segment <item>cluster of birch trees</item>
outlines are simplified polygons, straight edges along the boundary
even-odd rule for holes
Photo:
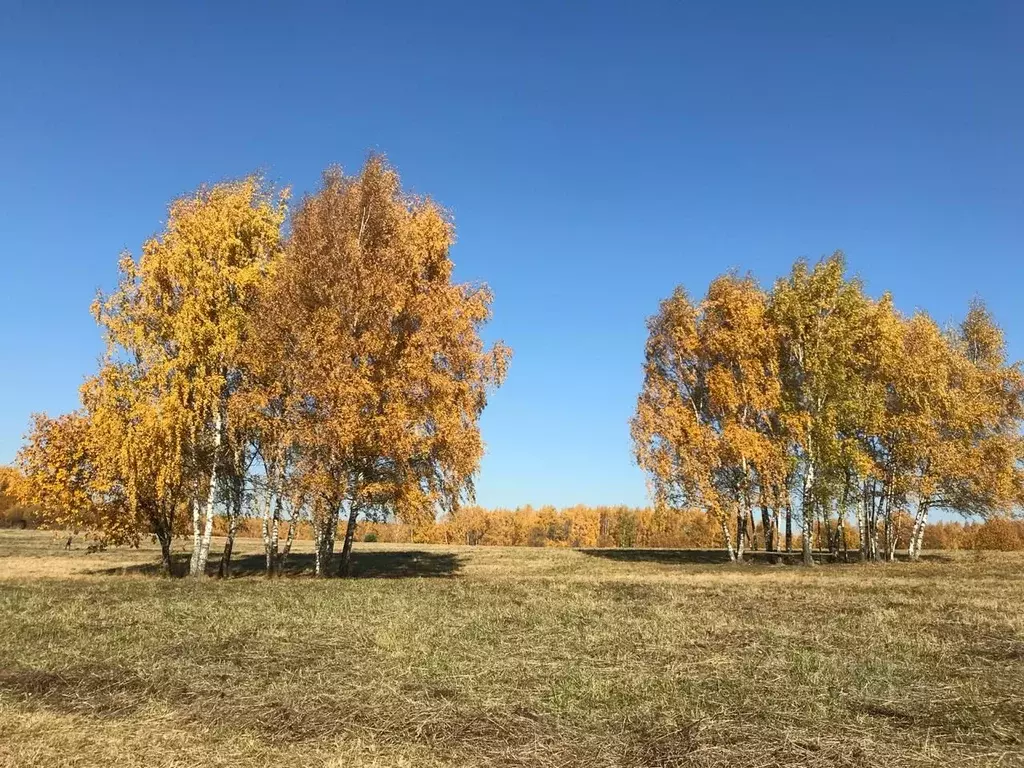
[[[178,535],[191,536],[190,575],[206,574],[215,514],[228,518],[228,536],[219,568],[228,573],[238,520],[248,513],[261,517],[268,575],[281,572],[299,523],[314,529],[317,575],[330,573],[337,532],[344,530],[339,572],[346,573],[357,519],[388,515],[409,521],[454,507],[471,496],[482,447],[478,423],[490,390],[502,382],[510,352],[500,343],[486,347],[479,332],[490,316],[491,296],[486,286],[453,283],[449,251],[455,234],[449,215],[432,201],[403,192],[396,171],[374,156],[355,177],[329,169],[319,190],[290,210],[288,193],[256,177],[206,187],[171,204],[165,230],[145,243],[139,256],[123,255],[117,289],[96,299],[93,310],[107,342],[99,370],[84,382],[78,411],[53,418],[38,414],[19,456],[25,502],[35,505],[49,525],[94,532],[110,543],[133,543],[154,534],[161,544],[163,569],[172,570],[172,543]]]
[[[81,389],[81,408],[57,417],[37,415],[19,456],[18,495],[48,525],[92,532],[108,543],[133,543],[153,534],[161,545],[163,568],[172,571],[172,542],[182,534],[191,538],[190,575],[206,574],[216,517],[227,520],[220,572],[227,576],[240,520],[260,519],[268,574],[281,573],[299,527],[313,532],[316,574],[329,574],[339,532],[342,538],[339,572],[347,574],[357,520],[396,520],[416,529],[470,500],[483,447],[478,422],[490,391],[503,381],[511,351],[500,342],[488,347],[479,335],[491,312],[487,286],[454,283],[449,252],[455,236],[451,219],[434,201],[404,193],[395,170],[374,156],[356,176],[329,169],[319,190],[291,208],[288,193],[254,177],[204,188],[171,204],[165,230],[145,243],[139,256],[122,255],[117,289],[97,297],[92,309],[106,340],[106,354]],[[894,559],[901,540],[917,558],[930,511],[941,509],[988,517],[1010,513],[1024,504],[1024,372],[1006,359],[1002,333],[982,304],[975,302],[960,325],[945,329],[921,311],[904,317],[888,295],[871,299],[837,254],[816,264],[799,263],[769,290],[736,273],[717,278],[699,303],[678,288],[649,322],[643,385],[631,426],[637,460],[650,476],[656,505],[649,527],[655,540],[678,536],[663,513],[703,511],[720,530],[731,557],[740,560],[758,530],[766,550],[790,549],[796,524],[804,561],[813,564],[813,550],[858,548],[865,559]],[[597,515],[532,520],[510,516],[499,538],[589,543],[614,539]],[[468,513],[457,517],[467,539],[496,526],[472,524]]]
[[[800,261],[767,292],[751,277],[728,274],[717,278],[699,303],[678,288],[650,320],[643,383],[632,425],[636,458],[649,475],[658,506],[705,509],[719,524],[731,557],[741,560],[758,512],[767,550],[779,550],[783,535],[790,542],[794,520],[800,527],[803,562],[812,565],[814,548],[837,552],[855,538],[864,559],[895,559],[898,540],[908,540],[911,560],[918,557],[929,512],[941,509],[986,517],[1013,513],[1024,501],[1022,422],[1024,415],[1024,375],[1018,365],[1006,362],[1003,334],[980,302],[975,301],[958,327],[943,328],[922,311],[907,317],[896,310],[890,295],[871,300],[858,280],[847,278],[841,253],[812,265]]]

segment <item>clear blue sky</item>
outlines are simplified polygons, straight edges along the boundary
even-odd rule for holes
[[[904,311],[923,307],[943,321],[959,316],[975,293],[985,298],[1007,331],[1013,356],[1024,357],[1021,245],[1024,239],[1024,5],[1018,2],[570,3],[61,3],[0,1],[0,462],[12,459],[31,412],[72,409],[82,376],[93,369],[101,344],[87,309],[95,290],[113,286],[117,254],[159,230],[168,201],[200,184],[261,169],[301,193],[314,187],[322,168],[334,162],[355,170],[370,149],[386,151],[412,189],[431,194],[453,210],[460,235],[454,254],[460,279],[489,281],[497,296],[491,333],[516,349],[507,384],[493,398],[482,424],[488,449],[477,491],[483,505],[646,503],[644,479],[632,461],[627,424],[639,386],[646,318],[677,283],[702,294],[712,276],[734,266],[770,281],[799,256],[817,257],[840,247],[874,294],[891,288]]]

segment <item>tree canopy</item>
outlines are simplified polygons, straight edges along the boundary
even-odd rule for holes
[[[846,277],[844,257],[838,253],[813,265],[800,261],[767,292],[751,278],[728,274],[713,281],[704,299],[696,304],[678,288],[650,321],[643,384],[632,425],[637,462],[648,472],[658,505],[702,508],[720,522],[731,556],[742,559],[748,519],[752,530],[754,507],[761,509],[766,541],[778,543],[780,513],[785,512],[788,529],[793,507],[798,507],[805,563],[811,563],[815,540],[834,551],[840,547],[851,512],[857,523],[859,544],[865,557],[893,559],[901,521],[910,515],[910,557],[918,556],[929,509],[944,509],[982,517],[1009,513],[1024,503],[1024,444],[1021,433],[1024,375],[1018,365],[1006,363],[1002,334],[980,301],[973,303],[961,327],[944,330],[922,312],[902,317],[889,295],[870,300],[859,281]],[[727,520],[734,517],[737,541],[733,545]]]
[[[429,517],[473,498],[473,479],[484,449],[478,423],[490,390],[501,384],[511,352],[500,342],[488,347],[479,334],[490,316],[491,294],[485,285],[455,283],[449,252],[455,236],[450,217],[433,201],[405,193],[395,170],[375,155],[355,177],[330,168],[319,191],[301,200],[286,231],[288,194],[255,177],[206,187],[171,204],[165,231],[144,243],[140,258],[122,255],[117,290],[98,297],[93,308],[108,345],[99,370],[82,385],[80,410],[57,418],[37,416],[19,457],[28,498],[42,509],[51,524],[91,531],[108,541],[133,543],[147,533],[161,540],[166,570],[171,568],[171,540],[192,522],[191,575],[205,574],[216,513],[235,520],[247,510],[259,508],[264,516],[268,571],[279,570],[278,525],[287,514],[292,532],[300,519],[310,519],[318,533],[317,573],[326,574],[339,514],[348,519],[341,566],[345,568],[357,516]]]

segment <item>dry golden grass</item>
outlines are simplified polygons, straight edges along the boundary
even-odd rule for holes
[[[831,766],[1024,765],[1024,555],[945,556],[919,564],[798,567],[707,563],[705,554],[357,545],[356,579],[319,581],[298,576],[267,582],[255,574],[257,542],[243,542],[240,577],[199,584],[149,575],[156,556],[152,548],[86,554],[82,543],[65,553],[62,540],[43,533],[0,531],[0,766],[520,766]]]

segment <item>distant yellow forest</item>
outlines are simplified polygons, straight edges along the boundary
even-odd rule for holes
[[[658,512],[650,508],[632,508],[624,506],[578,506],[559,509],[551,506],[496,509],[468,507],[435,522],[416,525],[394,522],[361,521],[357,528],[357,538],[362,541],[389,543],[415,543],[493,546],[606,548],[721,548],[721,530],[717,522],[700,510]],[[985,550],[1024,551],[1024,520],[993,518],[983,522],[939,521],[926,525],[922,548],[932,550]],[[895,526],[899,549],[908,549],[913,522],[909,515],[898,516]],[[764,532],[759,522],[753,529],[750,542],[754,550],[765,550]],[[252,518],[238,535],[260,537],[260,521]],[[857,530],[849,527],[845,549],[855,553],[860,546]],[[815,531],[814,549],[827,549],[827,530]],[[802,542],[799,531],[793,530],[790,549],[799,550]],[[216,526],[218,533],[226,533],[226,518]],[[300,530],[298,536],[305,539],[312,536],[311,529]],[[836,551],[841,554],[844,548],[841,540]],[[786,549],[786,541],[779,541],[780,549]]]

